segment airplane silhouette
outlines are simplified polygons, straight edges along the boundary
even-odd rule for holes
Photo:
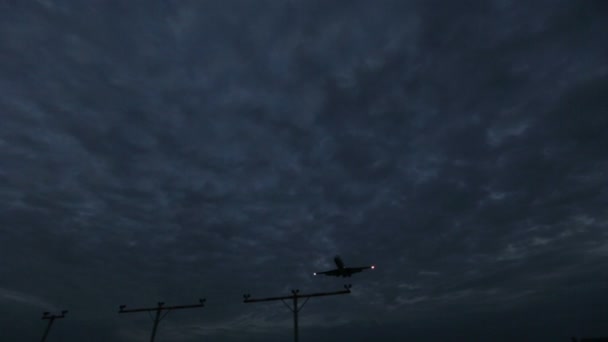
[[[351,277],[352,274],[360,272],[367,269],[375,269],[374,265],[362,267],[345,267],[343,262],[340,256],[335,256],[334,261],[337,267],[337,269],[321,272],[316,272],[312,274],[316,275],[322,275],[342,277]]]

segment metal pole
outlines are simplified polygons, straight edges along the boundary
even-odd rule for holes
[[[154,320],[152,332],[150,342],[154,342],[157,329],[160,320],[161,310],[162,310],[161,307],[162,306],[159,302],[159,306],[156,312],[155,318]]]
[[[298,300],[297,292],[293,290],[293,303],[294,323],[294,342],[298,342],[299,338],[298,333]]]
[[[49,318],[49,321],[45,330],[41,341],[44,342],[46,339],[48,335],[52,325],[55,319],[55,317],[51,317],[53,318]]]

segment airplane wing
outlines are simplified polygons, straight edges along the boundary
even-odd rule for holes
[[[333,270],[321,272],[315,272],[314,275],[323,275],[334,276],[338,276],[340,275],[340,271],[337,269],[335,269]]]
[[[365,267],[354,267],[346,268],[345,270],[349,273],[358,273],[364,270],[369,269],[373,269],[376,267],[372,266],[367,266]]]

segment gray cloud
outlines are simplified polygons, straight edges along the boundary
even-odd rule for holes
[[[461,336],[543,339],[602,333],[597,317],[603,315],[606,254],[606,122],[608,69],[602,3],[540,2],[523,6],[508,1],[474,2],[383,1],[373,6],[364,1],[206,2],[72,2],[40,1],[6,4],[0,14],[0,113],[0,298],[6,303],[1,313],[18,312],[0,328],[16,341],[36,337],[39,310],[69,308],[72,315],[52,332],[58,340],[141,340],[149,335],[147,316],[114,314],[118,305],[149,306],[162,299],[170,305],[209,299],[206,309],[172,314],[162,324],[159,338],[181,342],[205,338],[228,341],[282,339],[290,333],[290,314],[280,303],[247,305],[239,302],[244,291],[259,296],[286,294],[294,287],[306,292],[341,290],[344,280],[312,277],[311,272],[331,267],[331,257],[339,252],[350,265],[377,263],[377,269],[352,278],[353,294],[336,298],[312,299],[302,313],[302,335],[312,339],[395,340],[407,337],[422,340]],[[555,332],[525,320],[539,318]],[[515,322],[522,333],[508,333]]]

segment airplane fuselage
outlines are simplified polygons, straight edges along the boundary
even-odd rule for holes
[[[352,273],[348,271],[345,267],[344,263],[340,257],[339,256],[335,256],[334,261],[337,267],[338,273],[339,271],[339,276],[344,277],[351,277],[352,275]]]

